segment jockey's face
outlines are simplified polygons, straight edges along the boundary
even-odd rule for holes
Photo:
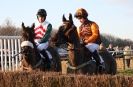
[[[85,22],[85,18],[81,17],[76,18],[81,22],[79,23],[84,23]]]
[[[40,23],[44,22],[46,18],[42,16],[37,16],[39,23]]]

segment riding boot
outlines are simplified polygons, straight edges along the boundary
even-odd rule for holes
[[[45,56],[45,60],[47,64],[46,63],[46,68],[50,69],[51,67],[51,62],[46,51],[47,50],[43,50],[39,52],[43,55],[44,58]]]
[[[101,62],[100,57],[96,49],[92,54],[93,58],[96,60],[96,64],[98,67],[98,71],[101,72],[105,70],[105,68],[104,64],[101,63],[100,60]]]

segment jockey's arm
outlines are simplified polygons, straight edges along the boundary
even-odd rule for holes
[[[93,36],[91,36],[86,40],[83,42],[87,43],[91,43],[96,42],[94,41],[98,38],[99,34],[99,28],[97,24],[96,23],[92,23],[91,27],[92,35]]]
[[[47,30],[44,36],[39,43],[43,43],[48,41],[51,35],[52,29],[52,25],[50,23],[47,28]]]

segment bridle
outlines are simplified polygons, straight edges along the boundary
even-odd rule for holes
[[[28,41],[23,41],[21,44],[21,49],[22,47],[21,51],[22,49],[21,54],[23,54],[27,56],[28,55],[33,55],[31,54],[34,48],[34,46],[32,42]],[[41,66],[42,61],[43,63],[42,57],[32,68],[34,69],[38,67],[40,64]],[[28,47],[32,49],[28,49],[28,52],[25,52],[24,47]],[[26,66],[25,68],[27,68]],[[22,59],[21,58],[21,60],[22,60]]]

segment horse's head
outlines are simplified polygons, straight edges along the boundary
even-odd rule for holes
[[[67,43],[73,43],[73,44],[77,42],[78,38],[78,36],[77,32],[76,27],[73,22],[72,15],[73,14],[69,14],[69,20],[66,19],[64,15],[63,15],[62,19],[63,25],[60,26],[58,31],[55,37],[56,37],[56,45],[59,45]]]
[[[34,30],[35,24],[33,23],[31,27],[27,26],[26,28],[23,22],[22,24],[22,30],[23,28],[22,33],[22,38],[25,42],[26,40],[29,41],[33,41],[35,36]]]
[[[23,53],[26,54],[30,54],[31,52],[34,47],[34,38],[35,34],[34,36],[34,30],[35,24],[31,24],[33,25],[30,27],[29,26],[25,27],[24,23],[22,23],[22,39],[21,48]]]
[[[22,37],[21,41],[22,39],[21,46],[22,60],[23,58],[22,63],[22,65],[25,67],[29,67],[30,66],[31,67],[35,65],[34,63],[36,62],[36,58],[35,60],[36,56],[36,50],[35,52],[36,46],[34,40],[34,35],[35,37],[34,30],[35,24],[32,24],[31,28],[30,26],[27,26],[27,27],[23,24],[25,23],[22,23]]]
[[[69,29],[74,25],[72,17],[72,14],[69,14],[69,20],[66,19],[64,15],[63,14],[62,21],[63,23],[64,29]]]

